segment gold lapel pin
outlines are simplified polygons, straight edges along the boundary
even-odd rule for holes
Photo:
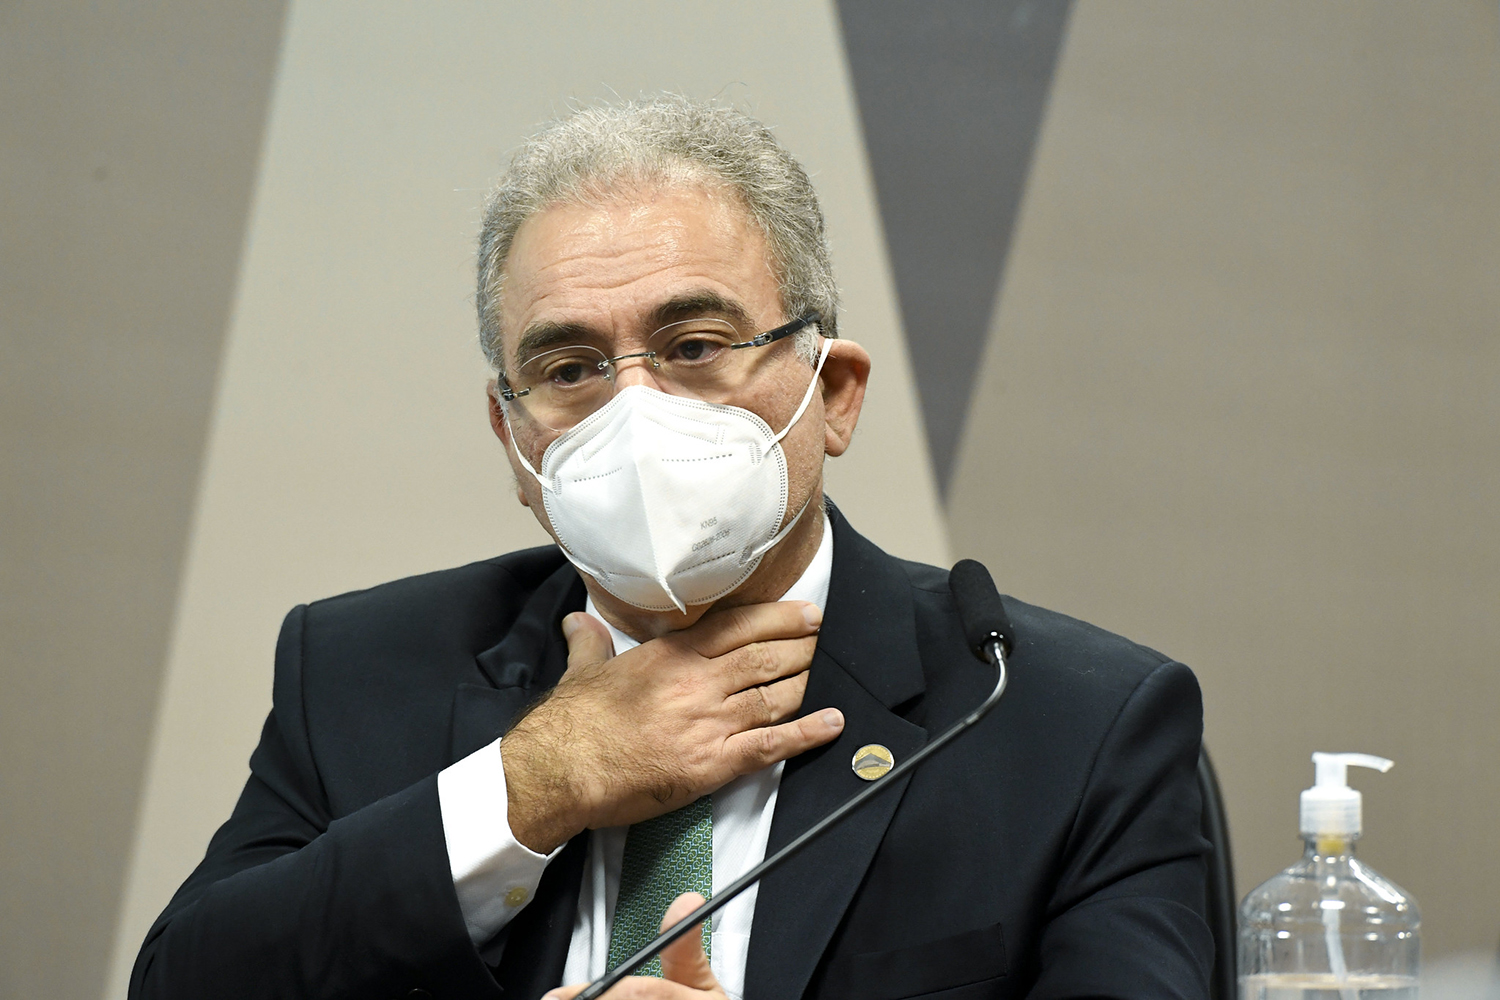
[[[854,773],[863,780],[873,781],[885,775],[893,767],[894,759],[890,749],[878,744],[869,744],[859,748],[854,754],[851,764]]]

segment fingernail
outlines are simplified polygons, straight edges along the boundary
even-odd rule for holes
[[[578,624],[574,614],[570,614],[561,621],[561,627],[565,640],[570,640],[572,635],[578,629]]]
[[[823,616],[821,609],[814,604],[808,603],[803,606],[803,612],[804,618],[808,626],[814,628],[820,626]]]
[[[832,729],[842,729],[844,723],[844,719],[841,713],[836,710],[828,710],[823,713],[821,717],[825,724]]]

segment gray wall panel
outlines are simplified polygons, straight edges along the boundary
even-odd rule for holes
[[[228,316],[282,14],[280,3],[136,4],[61,2],[0,5],[0,405],[0,893],[0,996],[93,996],[102,982],[136,809],[224,328]]]
[[[1492,846],[1500,816],[1500,671],[1500,338],[1500,26],[1491,3],[1341,6],[1281,2],[1250,5],[1079,2],[1073,14],[949,504],[955,539],[971,540],[1011,592],[1118,630],[1186,661],[1204,683],[1208,741],[1224,780],[1242,893],[1298,856],[1297,792],[1312,781],[1312,750],[1369,750],[1398,761],[1390,775],[1355,774],[1366,793],[1367,834],[1361,853],[1423,904],[1428,955],[1493,948],[1500,937],[1500,870]]]
[[[844,40],[877,190],[933,464],[940,487],[946,490],[988,329],[1069,9],[1069,0],[939,0],[915,4],[899,0],[842,0],[839,5]]]

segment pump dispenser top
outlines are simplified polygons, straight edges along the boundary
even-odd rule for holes
[[[1356,838],[1362,833],[1362,794],[1347,784],[1347,767],[1360,766],[1386,772],[1394,765],[1391,760],[1367,754],[1314,752],[1311,757],[1315,765],[1315,784],[1300,794],[1300,832],[1305,837]]]

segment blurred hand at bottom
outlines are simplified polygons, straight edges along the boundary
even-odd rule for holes
[[[662,950],[660,957],[664,978],[644,977],[628,977],[605,994],[602,1000],[709,1000],[713,998],[728,999],[712,973],[709,961],[703,950],[701,929],[695,928]],[[690,892],[678,896],[668,908],[661,924],[661,930],[665,931],[706,901],[702,895]],[[579,984],[559,988],[546,994],[543,1000],[571,1000],[589,984]]]

